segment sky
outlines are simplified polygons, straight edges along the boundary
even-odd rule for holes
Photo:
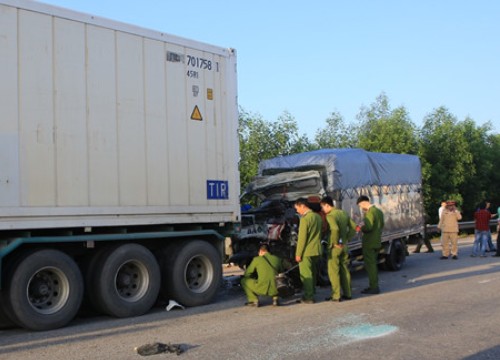
[[[413,122],[420,127],[425,117],[438,107],[444,106],[460,121],[470,116],[478,126],[491,121],[494,133],[500,133],[500,1],[496,0],[378,0],[311,0],[307,1],[285,0],[194,0],[182,1],[160,0],[45,0],[43,2],[223,47],[234,48],[237,52],[239,105],[247,112],[261,115],[263,119],[274,122],[286,111],[298,122],[299,133],[308,135],[311,140],[318,129],[325,127],[327,118],[334,112],[340,113],[347,123],[354,122],[362,106],[370,106],[381,93],[385,93],[392,108],[404,106]]]

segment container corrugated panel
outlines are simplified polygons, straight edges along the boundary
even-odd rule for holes
[[[236,55],[234,51],[34,2],[0,0],[0,168],[0,229],[14,228],[198,222],[224,222],[236,220],[239,215],[238,196],[239,192],[236,85]]]

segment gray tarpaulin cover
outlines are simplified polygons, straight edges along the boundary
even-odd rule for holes
[[[421,167],[419,157],[414,155],[370,152],[360,149],[322,149],[320,150],[279,157],[262,161],[259,166],[259,175],[270,175],[285,171],[319,170],[327,179],[327,191],[355,188],[368,185],[388,185],[421,184]]]

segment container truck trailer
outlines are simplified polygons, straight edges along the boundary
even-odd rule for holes
[[[232,50],[28,0],[0,0],[0,318],[27,329],[44,330],[65,326],[75,317],[84,302],[102,314],[118,317],[136,316],[147,312],[159,298],[172,299],[187,307],[205,304],[212,300],[220,284],[224,240],[240,220],[237,119],[236,51]]]

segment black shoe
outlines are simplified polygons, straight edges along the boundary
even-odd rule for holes
[[[314,300],[312,299],[300,299],[296,301],[297,303],[306,304],[314,304]]]
[[[361,291],[362,294],[378,294],[380,293],[380,289],[378,287],[376,288],[366,288]]]
[[[250,307],[259,307],[259,303],[257,302],[247,302],[243,305]]]
[[[340,297],[339,299],[335,299],[331,297],[327,297],[326,299],[325,297],[325,301],[336,302],[341,302],[341,301]]]
[[[449,258],[445,256],[441,256],[440,259],[442,260],[447,259]]]
[[[414,253],[419,253],[421,252],[416,250],[414,251],[412,252]]]
[[[350,297],[342,295],[341,298],[343,301],[347,301],[352,300],[352,297]]]
[[[425,252],[427,253],[434,253],[434,250],[429,250],[427,251]]]
[[[455,255],[453,255],[452,258],[453,260],[457,260],[459,258]]]

